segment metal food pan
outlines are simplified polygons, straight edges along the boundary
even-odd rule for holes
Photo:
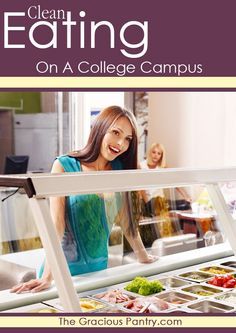
[[[189,295],[187,294],[176,291],[171,291],[169,292],[165,292],[158,296],[158,298],[163,300],[167,302],[179,306],[177,305],[185,304],[187,303],[198,299],[198,297]]]
[[[172,313],[178,315],[180,315],[186,313],[195,313],[197,312],[192,309],[183,307],[178,307],[174,309],[170,309],[168,312],[168,313]]]
[[[163,285],[163,291],[162,289],[159,293],[155,293],[148,295],[143,295],[133,292],[126,290],[125,287],[133,280],[123,283],[114,285],[109,287],[103,288],[98,289],[87,292],[80,294],[80,296],[84,295],[86,296],[93,297],[97,294],[119,289],[120,290],[125,294],[126,294],[135,298],[140,297],[146,297],[153,296],[162,292],[166,290],[166,289]],[[147,278],[148,281],[159,280],[160,282],[160,279],[154,278],[153,279]]]
[[[219,289],[224,292],[232,290],[234,290],[234,287],[229,287],[217,286],[213,284],[209,283],[209,281],[206,281],[202,283],[204,285]]]
[[[148,295],[144,295],[131,291],[126,290],[125,287],[132,281],[128,281],[127,283],[120,285],[120,289],[123,289],[125,293],[127,293],[132,295],[136,297],[147,297],[156,295],[166,290],[165,286],[163,285],[163,288],[162,290],[156,293],[156,292],[153,293]],[[156,280],[160,281],[163,284],[163,283],[159,280],[161,279],[155,279],[157,278],[153,279],[148,279],[149,282]]]
[[[236,307],[236,292],[229,292],[225,293],[214,298],[217,300],[231,305]]]
[[[157,298],[159,294],[166,291],[168,289],[164,288],[163,290],[157,293],[155,293],[147,295],[143,295],[133,292],[128,291],[124,289],[124,291],[125,293],[130,295],[134,297],[135,298],[139,298],[152,297],[157,296]]]
[[[236,272],[234,269],[227,268],[223,266],[219,266],[213,265],[214,266],[209,266],[200,268],[199,270],[201,271],[215,275],[222,275]]]
[[[132,312],[127,309],[114,306],[109,306],[111,307],[106,307],[98,310],[94,313],[106,313],[104,314],[109,313],[128,313]]]
[[[234,269],[236,269],[236,261],[226,261],[228,262],[224,262],[219,265],[230,267],[232,267]]]
[[[107,306],[106,303],[99,300],[96,300],[89,297],[83,297],[79,298],[80,305],[82,312],[96,312],[96,311],[106,307]]]
[[[103,292],[93,293],[90,297],[106,302],[110,304],[121,304],[131,300],[134,300],[137,296],[136,294],[128,292],[128,291],[122,289],[118,289],[112,288]]]
[[[146,297],[138,298],[132,301],[122,304],[121,308],[129,311],[133,313],[144,313],[142,314],[149,313],[153,313],[166,312],[175,307],[170,304],[169,304],[163,300],[153,296],[149,297]],[[136,305],[138,301],[139,305]],[[155,303],[157,305],[154,305],[154,301]]]
[[[205,297],[210,297],[222,292],[222,289],[218,289],[211,287],[209,287],[205,285],[194,285],[180,289],[186,292],[191,293],[198,296]]]
[[[188,272],[179,274],[178,276],[181,278],[196,282],[201,282],[205,281],[210,278],[215,276],[212,274],[207,273],[198,271],[190,271]]]
[[[162,278],[158,280],[168,289],[169,288],[177,288],[182,287],[188,285],[192,284],[191,283],[185,280],[180,279],[175,277],[164,277],[166,278]]]
[[[108,304],[99,300],[99,301],[94,299],[90,297],[79,297],[79,300],[82,313],[83,312],[95,312],[99,310],[108,306]],[[43,302],[43,304],[50,306],[60,311],[64,311],[59,299],[58,297],[57,299],[49,300]]]
[[[187,306],[189,308],[198,312],[209,313],[224,313],[231,312],[235,309],[232,306],[209,300],[201,300],[203,301],[198,301],[192,304]]]
[[[168,289],[164,288],[163,290],[157,293],[152,294],[148,295],[142,295],[135,293],[129,292],[125,290],[127,294],[128,292],[129,294],[130,295],[134,297],[134,299],[139,298],[145,298],[143,299],[153,297],[159,298],[159,294],[160,295],[168,291],[172,291],[172,290],[174,291],[178,289]],[[118,303],[117,305],[119,305]]]

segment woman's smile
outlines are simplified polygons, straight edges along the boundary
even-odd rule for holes
[[[108,145],[108,147],[111,152],[111,153],[116,155],[120,154],[121,151],[122,150],[112,145]]]

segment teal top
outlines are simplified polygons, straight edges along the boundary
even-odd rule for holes
[[[66,212],[65,216],[66,222],[65,232],[62,241],[62,246],[65,256],[66,257],[71,275],[76,275],[101,270],[107,268],[108,256],[108,241],[110,232],[109,229],[109,222],[107,218],[108,214],[105,205],[103,196],[96,194],[88,194],[86,195],[75,195],[66,197]],[[82,172],[80,161],[76,158],[64,155],[57,158],[65,172]],[[111,162],[112,170],[121,170],[122,166],[119,159],[116,159]],[[42,267],[40,274],[42,276],[43,267]]]

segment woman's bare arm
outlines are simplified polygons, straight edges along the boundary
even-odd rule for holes
[[[127,204],[123,196],[123,200],[122,206],[119,213],[117,217],[118,223],[122,229],[124,235],[129,243],[135,254],[139,262],[144,263],[150,263],[155,261],[159,258],[148,254],[141,238],[139,231],[137,229],[135,235],[132,235],[129,231],[129,218],[128,209],[129,209]]]

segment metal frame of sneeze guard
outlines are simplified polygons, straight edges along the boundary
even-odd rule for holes
[[[198,184],[202,184],[206,185],[211,200],[235,255],[236,255],[236,223],[230,214],[222,194],[217,183],[236,181],[236,167],[231,168],[199,169],[180,169],[146,170],[110,171],[100,172],[69,173],[61,174],[37,174],[27,175],[27,178],[33,186],[32,195],[28,194],[35,220],[45,251],[48,263],[51,269],[62,305],[66,312],[81,312],[79,302],[66,261],[61,245],[56,233],[51,216],[47,198],[53,196],[63,196],[88,193],[119,192],[152,188],[159,188],[187,186]],[[2,176],[0,179],[0,185],[5,186],[14,186],[14,178],[17,187],[24,176]]]

